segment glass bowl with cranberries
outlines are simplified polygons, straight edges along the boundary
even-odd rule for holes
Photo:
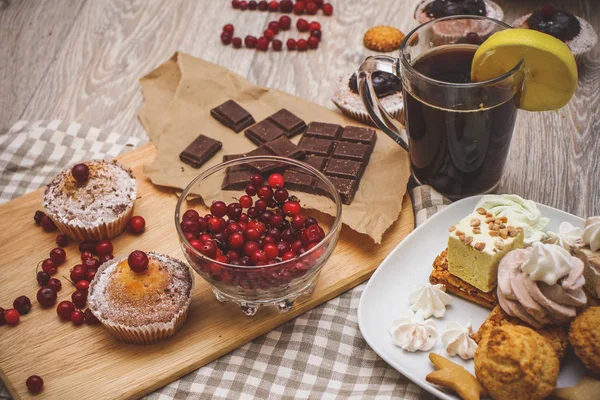
[[[275,306],[281,311],[288,311],[299,296],[312,294],[319,274],[337,244],[341,227],[342,199],[333,185],[322,173],[307,164],[288,158],[269,156],[236,158],[215,166],[200,174],[184,190],[176,206],[175,223],[184,255],[194,270],[209,283],[217,299],[222,302],[230,301],[239,305],[245,314],[251,316],[262,306]]]

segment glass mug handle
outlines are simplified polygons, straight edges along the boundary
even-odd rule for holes
[[[372,81],[372,72],[380,71],[392,74],[401,79],[397,64],[398,60],[393,57],[382,55],[377,55],[366,58],[359,68],[357,75],[359,94],[366,109],[372,119],[381,130],[407,151],[409,151],[408,138],[406,132],[401,123],[391,116],[384,108],[375,93]],[[405,113],[403,102],[401,105],[401,114]]]

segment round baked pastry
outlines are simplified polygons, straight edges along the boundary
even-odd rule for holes
[[[596,44],[598,40],[598,36],[591,24],[582,18],[576,16],[564,10],[556,9],[549,4],[541,9],[517,18],[511,25],[516,28],[533,29],[549,34],[562,41],[567,45],[572,52],[577,62],[579,62],[583,56],[589,52]]]
[[[101,266],[89,287],[88,304],[91,311],[106,328],[121,341],[139,344],[150,344],[167,338],[175,334],[182,326],[185,321],[191,300],[194,283],[194,278],[188,266],[182,262],[169,256],[151,252],[147,254],[147,267],[140,273],[131,268],[129,258],[108,261]]]
[[[540,400],[549,396],[556,386],[559,370],[559,361],[557,355],[548,341],[532,329],[526,327],[507,324],[493,329],[479,344],[475,353],[474,362],[476,376],[494,400],[510,400],[521,399]]]
[[[339,77],[337,90],[332,98],[333,102],[344,114],[360,122],[371,125],[374,125],[359,95],[356,72],[350,76]],[[402,111],[402,84],[399,78],[393,75],[383,72],[375,72],[372,76],[373,85],[376,94],[386,111],[396,119],[400,119]]]
[[[119,234],[125,229],[133,211],[134,203],[136,199],[137,183],[130,169],[114,161],[93,160],[81,164],[81,167],[87,166],[87,175],[74,177],[72,168],[68,168],[62,171],[47,185],[43,198],[43,205],[47,214],[53,221],[61,232],[78,241],[91,240],[111,239]]]
[[[578,316],[571,324],[569,332],[569,341],[576,354],[584,364],[586,368],[597,374],[600,374],[600,306],[590,307]]]

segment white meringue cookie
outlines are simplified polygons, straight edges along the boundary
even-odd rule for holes
[[[441,335],[442,342],[448,354],[452,356],[457,355],[466,360],[473,358],[478,345],[470,336],[473,332],[471,324],[469,322],[464,328],[459,322],[451,322],[447,324],[446,331]]]
[[[425,351],[431,349],[436,343],[438,335],[435,329],[435,322],[432,320],[424,320],[422,312],[413,313],[411,310],[405,310],[399,318],[393,321],[390,331],[392,337],[395,344],[404,350],[411,352],[418,351]]]
[[[444,317],[446,310],[446,305],[450,304],[452,299],[451,296],[445,293],[445,286],[442,284],[434,284],[427,283],[410,292],[409,299],[411,305],[410,307],[413,312],[421,311],[423,315],[423,318],[428,318],[433,315],[434,317],[439,318]]]
[[[556,233],[551,231],[547,231],[548,237],[544,242],[544,243],[557,245],[563,247],[566,251],[571,251],[572,247],[578,244],[582,243],[583,230],[581,228],[573,226],[573,225],[567,222],[562,222],[559,227],[559,231]]]
[[[586,220],[583,236],[583,240],[585,244],[589,246],[592,251],[596,251],[600,250],[600,216],[594,216],[596,217],[591,217]]]

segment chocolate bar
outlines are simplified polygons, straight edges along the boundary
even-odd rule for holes
[[[273,140],[285,134],[285,132],[268,119],[266,119],[245,130],[244,134],[254,143],[260,146],[265,143]]]
[[[189,145],[183,151],[179,156],[181,161],[195,168],[199,168],[211,158],[216,153],[222,148],[222,143],[216,140],[201,134]]]
[[[294,114],[286,109],[282,109],[270,116],[268,119],[269,120],[285,132],[285,135],[289,138],[293,137],[304,132],[307,127],[306,123]]]
[[[212,109],[210,112],[212,116],[225,126],[231,129],[237,133],[255,123],[255,121],[251,114],[233,100],[229,100]]]
[[[377,139],[375,130],[369,128],[353,127],[349,126],[342,129],[339,125],[313,122],[309,125],[298,146],[307,153],[305,162],[326,175],[337,189],[344,204],[350,204],[358,189],[360,181],[368,164]],[[318,193],[328,192],[326,186],[320,181],[317,185],[314,179],[309,185],[296,176],[291,176],[298,187],[303,186],[302,190],[309,192]]]

